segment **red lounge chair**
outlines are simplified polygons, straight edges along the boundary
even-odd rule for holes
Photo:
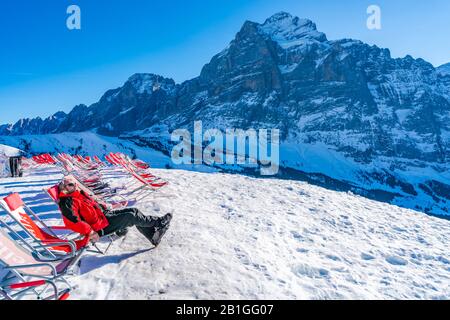
[[[71,286],[64,277],[68,273],[78,260],[79,257],[75,257],[61,261],[59,260],[49,260],[44,263],[35,259],[32,253],[26,250],[20,246],[13,240],[0,227],[0,294],[4,299],[11,300],[23,298],[31,294],[35,295],[38,300],[66,300],[69,296]],[[61,291],[57,285],[62,282],[66,288]],[[48,295],[48,288],[52,289],[52,295]]]
[[[32,240],[30,244],[33,247],[40,250],[51,257],[56,258],[62,256],[74,255],[88,245],[88,237],[83,237],[83,239],[69,240],[63,238],[56,235],[54,230],[63,230],[69,233],[73,233],[69,229],[62,227],[49,227],[24,203],[19,194],[13,193],[0,201],[0,205],[5,211]]]
[[[97,164],[101,166],[101,167],[105,167],[106,166],[104,162],[100,160],[101,159],[97,156],[94,156],[93,158]]]
[[[122,167],[125,171],[129,173],[133,179],[132,187],[135,188],[126,196],[134,195],[136,196],[136,200],[140,200],[146,197],[150,193],[152,193],[163,187],[169,183],[163,181],[159,178],[146,171],[142,172],[135,170],[131,164],[129,159],[125,155],[121,154],[116,154],[110,153],[109,156],[110,161]]]
[[[57,206],[59,202],[59,195],[60,193],[58,184],[54,186],[45,190],[49,197],[54,201]],[[94,251],[90,250],[88,250],[93,252],[102,254],[106,254],[114,241],[114,238],[111,236],[106,236],[105,239],[107,240],[108,244],[107,248],[105,250],[101,250],[96,244],[92,245],[94,246],[96,250]],[[123,206],[119,206],[115,207],[110,205],[110,209],[120,209],[125,207]],[[91,196],[89,193],[87,194]],[[92,199],[96,200],[95,198]]]

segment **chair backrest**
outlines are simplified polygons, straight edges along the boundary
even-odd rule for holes
[[[67,175],[66,178],[70,179],[76,183],[77,187],[80,191],[82,191],[93,200],[98,203],[104,202],[102,200],[95,195],[95,193],[83,184],[82,181],[75,176],[71,175]]]
[[[30,253],[21,247],[14,241],[0,228],[0,262],[8,266],[26,265],[39,264],[40,262],[35,259]],[[47,276],[51,275],[51,269],[47,267],[31,267],[29,268],[21,269],[20,273],[31,275],[42,276]]]
[[[127,162],[122,155],[123,154],[117,153],[115,154],[111,153],[110,155],[113,159],[115,161],[119,164],[122,165],[126,164]]]
[[[14,193],[0,200],[0,204],[5,210],[11,218],[12,218],[34,237],[37,239],[42,240],[48,239],[49,235],[40,228],[27,213],[25,209],[25,205],[19,194]]]
[[[138,174],[133,171],[130,171],[131,174],[136,180],[145,185],[149,185],[148,181],[143,178]]]
[[[26,211],[25,205],[19,194],[14,193],[0,200],[0,205],[4,208],[8,215],[12,218],[31,236],[36,240],[44,242],[56,240],[59,239],[51,235],[42,229],[30,216]]]
[[[65,178],[71,180],[75,182],[79,190],[83,191],[90,196],[94,196],[93,192],[82,183],[76,176],[70,174],[65,177]],[[59,185],[56,185],[46,190],[49,195],[53,200],[54,202],[58,204],[59,200],[59,195],[60,191],[59,189]]]
[[[105,158],[110,164],[115,165],[116,165],[116,164],[109,155],[105,155]]]
[[[10,211],[15,211],[19,209],[24,207],[25,205],[23,201],[18,193],[13,193],[3,199],[3,200],[7,206]]]
[[[99,157],[95,155],[94,157],[93,157],[96,162],[100,164],[102,163],[102,162]]]
[[[30,211],[30,212],[39,222],[41,226],[36,223],[27,212],[26,210],[30,210],[24,203],[18,194],[12,194],[0,201],[0,206],[3,207],[6,212],[37,244],[42,249],[52,256],[55,253],[68,253],[72,251],[71,247],[66,245],[57,245],[46,248],[41,247],[42,244],[46,245],[51,244],[56,242],[61,243],[67,241],[55,236],[57,235],[34,214]],[[80,241],[76,240],[77,249],[84,247],[86,244],[85,240]],[[47,229],[51,234],[46,231]]]
[[[149,169],[150,167],[151,166],[146,163],[140,160],[136,160],[132,162],[135,166],[141,169]]]
[[[59,199],[59,195],[60,191],[59,189],[59,185],[56,185],[48,189],[46,189],[46,191],[51,198],[55,203],[58,203]]]

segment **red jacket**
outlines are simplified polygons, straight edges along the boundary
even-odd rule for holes
[[[88,236],[93,231],[97,232],[106,228],[109,224],[107,219],[98,203],[92,199],[82,191],[76,191],[71,194],[60,193],[59,198],[59,206],[62,213],[64,222],[67,228],[80,234]]]

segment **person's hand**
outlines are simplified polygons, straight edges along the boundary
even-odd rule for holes
[[[100,239],[100,237],[98,233],[94,231],[93,230],[90,234],[90,241],[93,243],[95,243],[99,241]]]

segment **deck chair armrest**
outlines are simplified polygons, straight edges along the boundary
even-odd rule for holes
[[[23,265],[5,266],[4,269],[8,270],[27,269],[31,268],[48,267],[51,271],[53,278],[57,277],[58,275],[55,266],[49,263],[39,263],[35,264]],[[47,279],[46,277],[31,275],[31,276],[39,278]]]
[[[74,241],[83,239],[85,236],[73,231],[65,226],[53,226],[49,227],[53,230],[58,231],[64,231],[68,232],[63,235],[58,235],[59,238],[64,240],[68,240],[68,239],[68,237],[75,236],[77,236],[74,238],[69,240],[73,242]]]
[[[34,258],[38,261],[42,263],[58,263],[65,259],[68,259],[68,257],[62,257],[62,256],[54,258],[50,258],[40,255],[42,254],[37,253],[32,255],[34,256]]]
[[[24,292],[40,286],[48,285],[52,287],[54,293],[51,297],[51,300],[60,300],[60,298],[62,298],[66,299],[66,293],[63,294],[65,295],[60,295],[58,291],[58,289],[54,281],[47,279],[42,279],[44,280],[39,280],[10,284],[9,287],[12,290],[22,290],[22,292]],[[50,300],[49,298],[48,298],[44,300]]]
[[[59,237],[63,240],[65,240],[74,242],[83,240],[87,237],[85,235],[81,235],[75,232],[71,232],[66,235],[62,236]]]
[[[132,200],[129,200],[122,195],[120,194],[115,194],[115,195],[107,199],[109,202],[108,201],[108,206],[112,209],[114,209],[114,207],[113,203],[120,204],[124,207],[128,206],[129,204]],[[121,200],[122,201],[117,201],[117,200],[113,198],[120,198]]]
[[[10,289],[16,290],[17,289],[32,288],[42,286],[44,285],[53,283],[53,281],[44,279],[40,280],[39,280],[24,282],[10,284],[8,285]]]
[[[76,248],[76,244],[72,240],[68,240],[67,242],[56,242],[50,241],[52,242],[46,241],[46,242],[50,244],[42,244],[41,247],[46,248],[50,248],[58,246],[66,246],[70,247],[71,251],[68,255],[69,258],[73,258],[76,254],[77,250]]]

